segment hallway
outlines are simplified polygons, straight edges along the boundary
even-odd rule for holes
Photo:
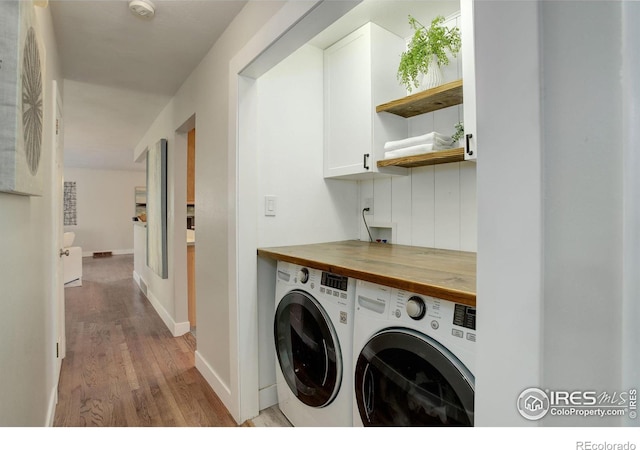
[[[236,423],[223,404],[194,366],[195,337],[189,333],[180,337],[173,337],[151,305],[137,287],[132,277],[133,255],[121,255],[105,258],[83,258],[83,287],[65,288],[67,352],[62,365],[54,423],[55,427],[142,427],[147,426],[170,427],[235,427]],[[255,426],[249,420],[242,426]]]

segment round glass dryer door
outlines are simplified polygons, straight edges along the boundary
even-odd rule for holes
[[[450,352],[436,341],[426,336],[408,329],[393,329],[378,333],[365,346],[357,359],[355,371],[355,393],[360,416],[365,426],[473,426],[474,396],[474,378],[465,366]]]
[[[312,296],[303,291],[294,290],[285,295],[277,307],[274,324],[274,334],[277,357],[284,377],[289,387],[299,400],[311,407],[323,407],[331,403],[338,393],[342,377],[342,358],[338,339],[334,328],[324,309]]]

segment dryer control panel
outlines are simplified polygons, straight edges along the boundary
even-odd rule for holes
[[[453,339],[463,346],[473,345],[476,340],[476,311],[475,307],[454,303],[449,301],[419,294],[415,294],[392,288],[390,303],[390,318],[400,321],[410,327],[422,330],[441,339]]]
[[[353,305],[355,293],[355,280],[347,277],[324,271],[312,268],[301,266],[291,263],[279,261],[277,267],[277,274],[276,278],[278,298],[282,297],[286,291],[293,289],[301,289],[317,297],[334,304],[349,306],[349,309],[353,309]]]
[[[344,291],[348,291],[348,285],[349,279],[348,277],[335,274],[327,272],[322,272],[321,284],[330,288],[337,289]]]
[[[453,321],[453,325],[455,325],[473,330],[475,331],[476,327],[476,311],[475,307],[468,306],[460,304],[455,304],[454,314]]]

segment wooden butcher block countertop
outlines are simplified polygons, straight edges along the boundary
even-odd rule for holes
[[[371,243],[363,241],[343,241],[337,242],[258,249],[258,255],[278,260],[284,261],[408,291],[412,293],[427,295],[472,306],[476,304],[476,253],[381,243]]]

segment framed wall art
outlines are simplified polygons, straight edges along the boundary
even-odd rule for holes
[[[25,195],[43,195],[43,170],[41,166],[43,143],[43,83],[42,72],[44,65],[44,53],[40,43],[35,24],[35,14],[33,1],[0,1],[0,191]]]
[[[75,181],[63,181],[63,226],[73,226],[77,225],[77,187]]]

